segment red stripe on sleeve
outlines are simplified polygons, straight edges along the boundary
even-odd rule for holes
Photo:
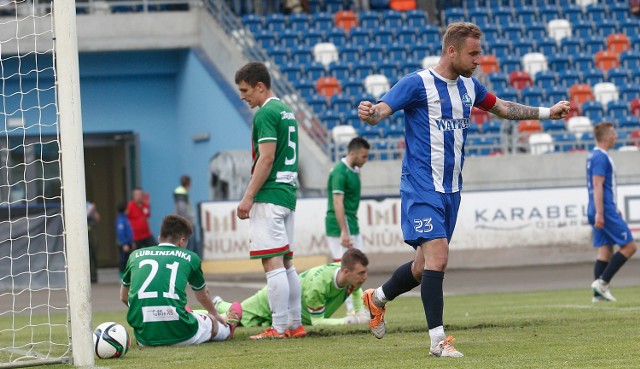
[[[487,111],[491,109],[495,104],[497,100],[496,96],[491,93],[488,92],[486,95],[484,100],[475,106],[485,111]]]

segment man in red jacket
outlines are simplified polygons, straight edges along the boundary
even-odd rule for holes
[[[128,203],[126,213],[132,228],[134,241],[137,249],[145,247],[156,246],[157,242],[150,229],[148,221],[150,214],[150,206],[148,202],[144,200],[144,194],[141,188],[137,187],[133,191],[132,196],[132,200]]]

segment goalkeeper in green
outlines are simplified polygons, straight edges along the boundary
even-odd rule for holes
[[[302,293],[302,325],[337,325],[369,323],[369,313],[365,309],[360,297],[362,293],[361,286],[366,280],[368,276],[368,259],[362,251],[352,248],[345,252],[341,262],[330,263],[312,268],[300,274]],[[243,313],[240,325],[247,327],[262,326],[271,326],[271,312],[267,295],[267,288],[266,286],[255,294],[241,302]],[[344,302],[348,296],[353,295],[355,313],[342,318],[332,318],[332,316]],[[231,304],[216,296],[213,301],[217,309],[221,314],[227,312]]]

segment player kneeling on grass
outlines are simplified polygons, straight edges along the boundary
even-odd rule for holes
[[[211,341],[222,341],[232,337],[234,330],[242,316],[241,305],[235,301],[227,311],[228,323],[220,316],[213,304],[201,268],[201,259],[192,251],[185,249],[193,231],[191,223],[183,217],[176,215],[168,215],[163,220],[159,239],[160,245],[137,250],[131,253],[124,272],[119,298],[128,306],[127,321],[133,329],[138,343],[144,346],[172,345],[179,346],[199,344]],[[187,312],[186,286],[187,282],[191,286],[197,299],[207,311],[204,313]]]
[[[365,310],[360,297],[362,293],[361,287],[368,277],[368,259],[364,253],[357,249],[349,249],[342,257],[342,261],[318,266],[310,269],[300,274],[302,293],[302,324],[307,325],[341,325],[365,323],[369,323],[369,313]],[[240,324],[246,327],[267,326],[271,325],[271,314],[267,294],[267,286],[242,302],[243,315]],[[342,318],[330,318],[352,293],[354,303],[355,313]],[[228,312],[233,305],[216,296],[214,300],[216,307],[221,313]]]

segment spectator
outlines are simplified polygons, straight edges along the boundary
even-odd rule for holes
[[[137,248],[155,246],[156,242],[154,237],[151,232],[148,221],[150,216],[150,207],[147,194],[147,200],[144,199],[145,195],[140,187],[138,187],[133,190],[132,199],[127,206],[126,214],[133,230],[133,238]]]
[[[120,252],[119,263],[120,278],[122,278],[128,259],[130,253],[134,250],[135,246],[133,239],[133,231],[130,223],[125,213],[127,207],[125,202],[120,202],[117,207],[118,215],[116,221],[116,235]]]

